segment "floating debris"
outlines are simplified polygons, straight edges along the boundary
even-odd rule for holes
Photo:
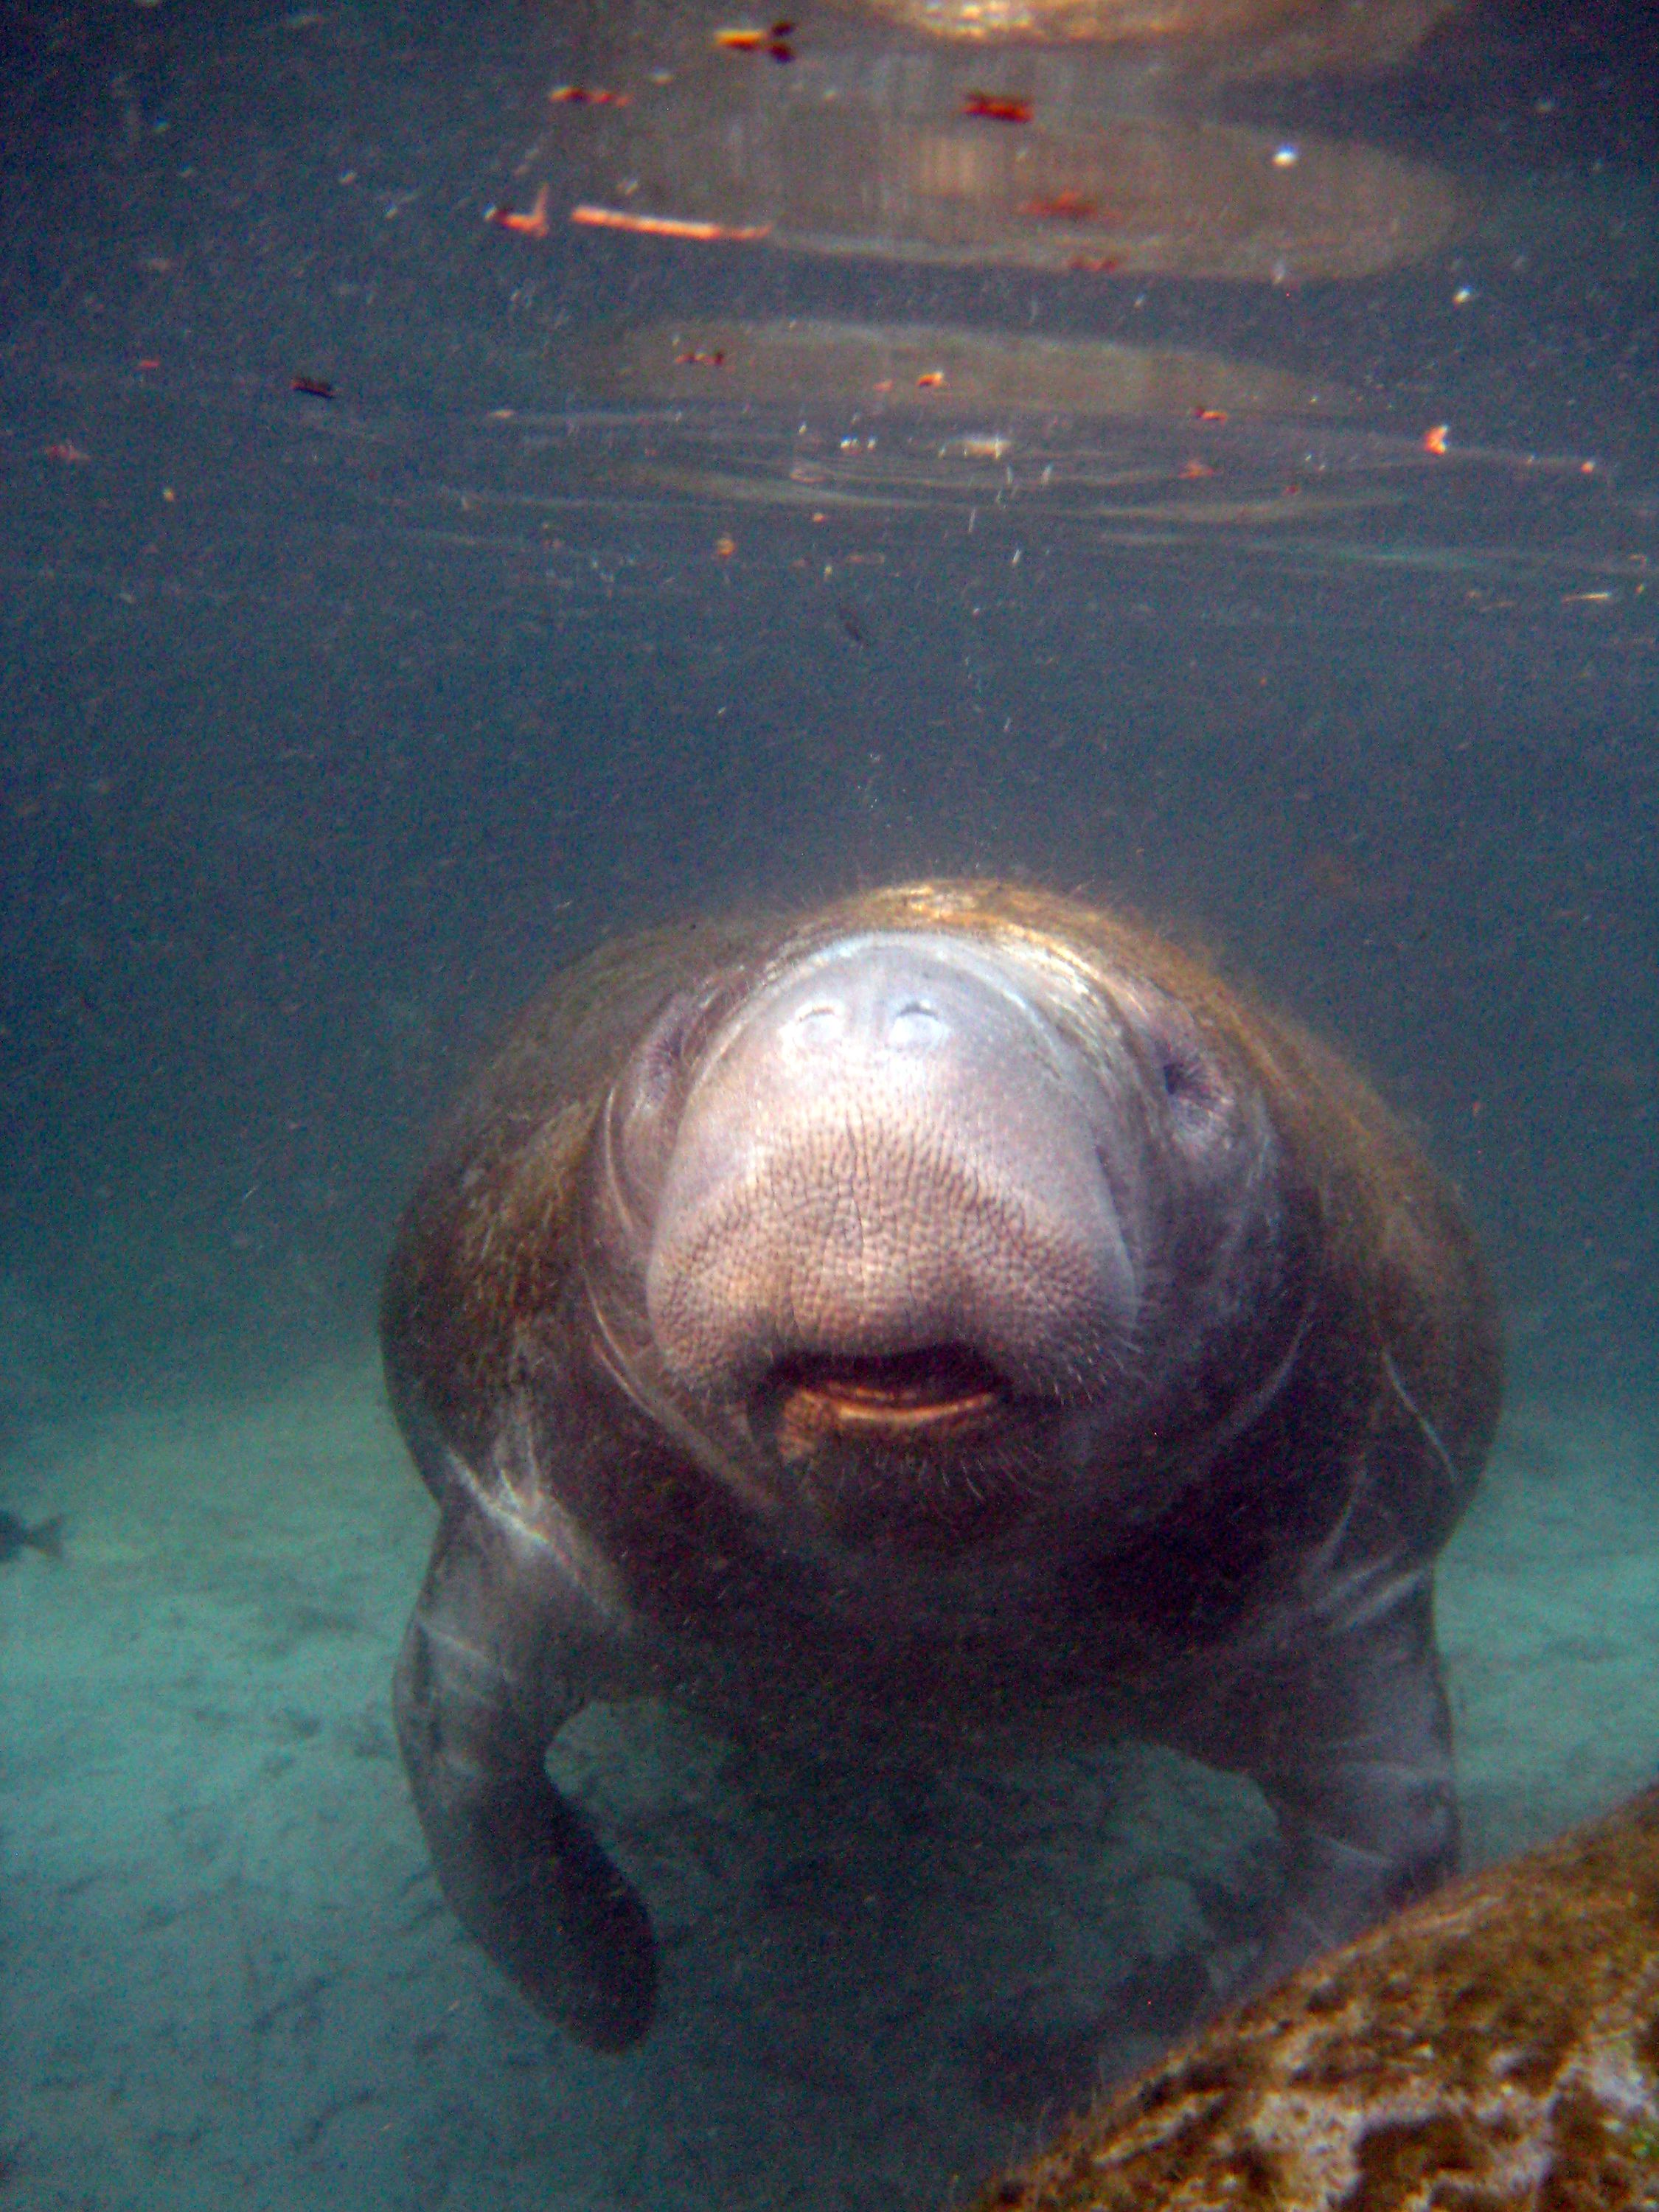
[[[756,242],[769,235],[772,227],[769,223],[753,225],[730,225],[706,220],[675,216],[641,215],[583,202],[571,210],[570,222],[580,226],[612,229],[642,235],[701,242]]]
[[[766,29],[739,27],[716,29],[713,34],[713,44],[724,52],[763,53],[776,63],[789,64],[795,57],[791,40],[795,27],[791,21],[781,20]]]
[[[548,95],[550,102],[556,104],[622,107],[631,104],[633,96],[630,93],[600,88],[592,88],[568,82],[551,88]]]
[[[516,211],[503,205],[493,205],[485,210],[484,221],[498,228],[536,239],[544,239],[549,234],[549,189],[544,184],[539,190],[531,209],[526,212]]]
[[[965,117],[1019,125],[1030,123],[1034,113],[1033,103],[1028,99],[981,91],[969,91],[963,97],[960,112]]]

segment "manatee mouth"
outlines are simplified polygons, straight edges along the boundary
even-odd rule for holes
[[[825,1441],[891,1445],[928,1442],[985,1424],[1006,1401],[1006,1386],[990,1363],[965,1346],[945,1345],[884,1356],[853,1357],[797,1356],[775,1367],[763,1387],[775,1408],[779,1453],[787,1464],[807,1456]]]

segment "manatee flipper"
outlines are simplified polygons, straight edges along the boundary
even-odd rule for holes
[[[1307,1730],[1292,1759],[1255,1776],[1279,1820],[1287,1850],[1287,1892],[1281,1916],[1252,1972],[1252,1983],[1265,1989],[1313,1954],[1342,1943],[1376,1920],[1425,1894],[1456,1870],[1459,1841],[1449,1711],[1434,1638],[1431,1578],[1426,1567],[1398,1578],[1378,1609],[1349,1626],[1310,1656],[1299,1688],[1291,1691]]]
[[[1449,1717],[1433,1637],[1431,1577],[1425,1568],[1376,1577],[1337,1619],[1316,1617],[1266,1667],[1242,1671],[1200,1734],[1182,1738],[1182,1748],[1255,1781],[1279,1820],[1286,1853],[1286,1887],[1279,1916],[1244,1978],[1223,1993],[1229,2002],[1264,1990],[1316,1954],[1346,1942],[1388,1913],[1420,1897],[1455,1871],[1459,1837],[1452,1769]]]
[[[634,1890],[611,1863],[577,1810],[552,1786],[544,1763],[546,1744],[585,1700],[550,1682],[546,1581],[521,1591],[505,1543],[472,1514],[447,1518],[402,1649],[393,1697],[397,1730],[416,1808],[444,1895],[465,1927],[535,2006],[594,2050],[622,2051],[640,2039],[651,2021],[656,1984],[655,1946],[647,1914]]]

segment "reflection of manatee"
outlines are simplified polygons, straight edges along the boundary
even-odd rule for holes
[[[698,398],[803,405],[826,401],[868,411],[905,405],[949,410],[953,422],[963,408],[1003,416],[1032,411],[1101,417],[1181,419],[1206,409],[1237,416],[1341,416],[1353,407],[1352,396],[1334,383],[1195,349],[1143,348],[1105,341],[1037,338],[945,327],[860,325],[802,318],[757,323],[686,319],[626,329],[588,344],[570,364],[572,374],[606,394],[631,398]]]
[[[635,216],[674,216],[765,234],[768,246],[803,252],[959,265],[1011,265],[1074,273],[1082,280],[1116,273],[1277,283],[1365,277],[1439,253],[1469,220],[1463,192],[1437,168],[1361,143],[1224,120],[1203,113],[1205,80],[1083,46],[998,56],[992,86],[1030,111],[1017,125],[965,112],[985,88],[986,60],[937,46],[920,51],[849,22],[827,44],[821,27],[787,70],[737,67],[708,46],[705,26],[628,40],[625,15],[587,64],[599,81],[627,85],[631,100],[566,137],[584,196]],[[642,55],[670,64],[651,76],[640,70]]]
[[[1248,2204],[1297,2212],[1414,2206],[1521,2212],[1652,2205],[1659,2152],[1659,1792],[1650,1792],[1604,1823],[1447,1890],[1318,1965],[1111,2096],[1047,2154],[987,2191],[982,2212],[1202,2212]]]
[[[1462,8],[1464,0],[1375,0],[1358,7],[1350,0],[860,0],[871,12],[933,36],[975,45],[1014,41],[1073,41],[1174,49],[1185,62],[1231,76],[1292,76],[1338,70],[1350,72],[1391,66],[1407,58],[1434,27]]]
[[[1467,221],[1458,192],[1435,170],[1367,146],[1304,137],[1286,161],[1277,135],[1232,124],[1137,118],[1079,129],[991,130],[946,118],[880,121],[835,106],[791,118],[792,159],[774,167],[775,194],[764,204],[775,244],[799,251],[934,263],[1006,264],[1063,271],[1280,283],[1370,276],[1443,251]],[[872,214],[870,179],[880,179],[879,213]]]
[[[678,1698],[739,1735],[869,1757],[1050,1747],[1130,1729],[1256,1779],[1280,1818],[1291,1869],[1283,1913],[1255,1970],[1266,1981],[1443,1876],[1455,1851],[1448,1729],[1431,1621],[1431,1562],[1468,1497],[1495,1415],[1498,1345],[1474,1253],[1449,1197],[1368,1090],[1335,1059],[1157,939],[1091,909],[1011,887],[923,885],[858,896],[786,927],[686,927],[601,952],[552,987],[483,1077],[406,1216],[390,1272],[384,1324],[392,1401],[444,1518],[398,1671],[398,1725],[420,1816],[450,1903],[532,2001],[597,2047],[622,2047],[644,2031],[653,2000],[654,1945],[644,1909],[544,1771],[549,1741],[588,1700]]]

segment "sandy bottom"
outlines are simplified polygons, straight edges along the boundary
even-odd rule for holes
[[[422,1565],[433,1513],[407,1468],[367,1363],[258,1404],[119,1413],[41,1429],[10,1455],[3,1503],[70,1516],[64,1564],[25,1553],[0,1567],[6,1734],[5,2109],[0,2197],[34,2211],[379,2209],[937,2207],[1015,2149],[1099,2040],[1121,2065],[1149,2055],[1177,2013],[1196,1953],[1238,1941],[1273,1879],[1269,1826],[1252,1792],[1155,1752],[1121,1748],[1009,1775],[786,1775],[644,1708],[589,1713],[555,1756],[653,1906],[665,1954],[660,2022],[641,2050],[618,2060],[586,2056],[536,2020],[464,1941],[438,1899],[404,1791],[386,1714],[392,1656]],[[1659,1419],[1639,1412],[1522,1402],[1512,1413],[1486,1488],[1442,1568],[1440,1618],[1455,1695],[1469,1859],[1506,1854],[1646,1782],[1659,1741]]]

